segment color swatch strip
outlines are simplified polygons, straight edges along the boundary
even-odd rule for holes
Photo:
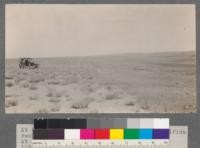
[[[55,139],[77,140],[89,140],[93,139],[95,140],[102,139],[114,140],[118,140],[141,139],[169,139],[169,129],[128,129],[116,128],[110,129],[106,128],[102,128],[94,129],[90,128],[88,129],[34,129],[33,132],[33,139],[44,139],[48,140]]]

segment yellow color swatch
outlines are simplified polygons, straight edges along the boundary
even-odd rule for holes
[[[110,129],[110,139],[124,139],[124,129]]]

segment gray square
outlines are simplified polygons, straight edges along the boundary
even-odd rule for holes
[[[87,119],[87,128],[99,128],[101,126],[100,119],[94,118],[89,118],[91,119]]]
[[[126,128],[127,126],[127,119],[123,118],[114,118],[113,120],[114,124],[113,128]]]
[[[112,128],[114,125],[114,123],[113,119],[109,118],[111,119],[107,119],[103,118],[105,119],[101,119],[100,122],[101,123],[100,128]]]
[[[140,128],[140,119],[138,118],[128,118],[127,121],[127,128]]]

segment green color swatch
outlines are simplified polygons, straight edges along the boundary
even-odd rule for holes
[[[139,139],[139,129],[124,129],[124,139]]]

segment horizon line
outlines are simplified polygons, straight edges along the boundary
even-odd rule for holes
[[[69,56],[51,56],[47,57],[47,56],[40,57],[36,57],[26,56],[18,57],[6,58],[6,57],[5,55],[5,59],[13,59],[28,58],[34,58],[32,59],[36,58],[34,59],[43,58],[66,58],[81,57],[93,57],[106,56],[119,55],[134,54],[148,54],[161,53],[165,54],[166,53],[180,53],[191,52],[195,52],[196,54],[196,50],[186,50],[184,51],[171,51],[159,52],[155,51],[151,52],[134,52],[118,53],[106,54],[102,54],[86,55],[79,55],[75,56],[77,55]]]

